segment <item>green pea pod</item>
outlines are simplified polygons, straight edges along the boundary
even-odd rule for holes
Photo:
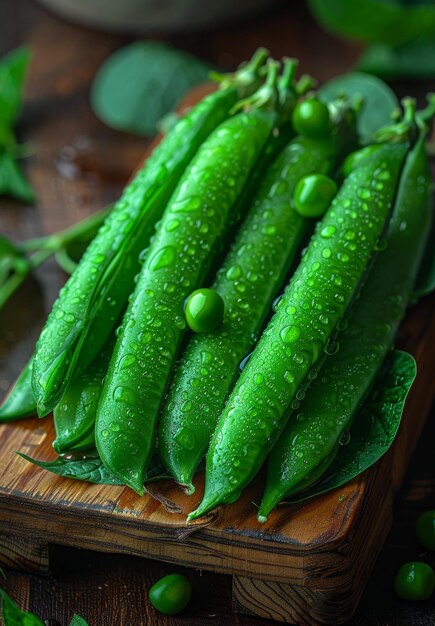
[[[103,386],[103,380],[107,372],[114,345],[114,339],[110,338],[100,353],[83,374],[79,375],[73,379],[63,395],[61,401],[55,408],[53,414],[56,433],[56,438],[52,445],[54,449],[59,455],[68,452],[86,450],[90,448],[95,448],[95,422],[97,409]]]
[[[270,455],[265,490],[258,517],[263,523],[272,509],[284,498],[305,489],[318,479],[332,463],[340,446],[348,442],[350,425],[370,389],[391,346],[396,332],[411,297],[414,283],[423,253],[430,219],[429,193],[430,175],[425,146],[425,137],[427,133],[423,132],[412,151],[408,154],[400,180],[394,209],[385,242],[385,249],[380,252],[357,301],[347,329],[339,337],[334,349],[338,351],[327,359],[297,412],[292,415]]]
[[[300,216],[291,200],[297,183],[302,177],[316,173],[333,173],[344,148],[352,149],[355,135],[355,116],[347,103],[339,102],[333,107],[334,123],[328,138],[315,139],[299,136],[287,145],[269,168],[251,209],[217,275],[212,287],[222,298],[225,304],[225,322],[214,332],[193,336],[184,352],[181,363],[176,371],[160,421],[159,432],[159,446],[160,456],[177,481],[188,486],[190,493],[194,490],[191,481],[195,470],[205,453],[218,418],[224,407],[226,399],[238,375],[238,365],[254,344],[278,290],[287,274],[304,237],[308,232],[313,222]]]
[[[260,106],[238,114],[221,124],[205,141],[184,174],[166,209],[150,247],[124,319],[104,387],[96,421],[96,442],[98,451],[105,466],[138,493],[142,492],[143,476],[153,450],[155,425],[171,371],[186,325],[183,307],[186,297],[201,284],[224,236],[234,208],[246,182],[277,122],[277,115],[269,100],[263,101],[265,93],[276,95],[276,66],[272,66],[268,82],[257,95]]]
[[[243,94],[252,92],[253,86],[258,85],[258,68],[264,64],[267,54],[261,49],[249,64],[223,83],[223,88],[207,96],[186,115],[160,143],[125,191],[83,256],[78,266],[61,291],[37,343],[34,362],[32,382],[39,415],[45,415],[56,406],[73,375],[86,369],[109,335],[134,286],[134,278],[140,268],[139,256],[147,246],[168,201],[188,164],[206,137],[225,119]]]
[[[318,225],[300,264],[286,290],[277,311],[268,326],[230,396],[213,436],[207,456],[205,495],[197,510],[189,515],[189,519],[197,518],[220,504],[235,501],[243,489],[258,471],[284,426],[290,410],[301,400],[304,393],[300,387],[321,358],[329,339],[356,293],[367,269],[390,214],[403,162],[409,148],[407,136],[398,135],[367,159],[347,177],[323,219]]]
[[[7,422],[34,416],[37,414],[36,406],[31,383],[33,359],[31,358],[23,369],[7,397],[0,408],[0,422]]]

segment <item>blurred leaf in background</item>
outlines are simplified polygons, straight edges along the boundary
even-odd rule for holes
[[[192,56],[161,43],[147,42],[136,42],[117,51],[104,62],[96,76],[92,87],[91,102],[95,114],[110,127],[142,135],[155,135],[158,121],[166,114],[171,111],[186,91],[195,85],[207,80],[210,69],[206,64]]]
[[[0,60],[0,195],[9,195],[27,203],[32,203],[34,199],[34,193],[15,160],[22,155],[23,149],[17,144],[13,129],[21,109],[24,84],[30,59],[30,51],[23,46],[11,52]]]
[[[435,76],[435,0],[309,0],[309,5],[315,17],[326,30],[338,35],[370,44],[363,54],[357,66],[360,70],[375,74],[386,79],[406,78],[411,79],[425,79]]]
[[[435,77],[435,38],[431,40],[423,38],[419,38],[409,42],[393,47],[383,44],[374,44],[368,47],[359,60],[357,66],[359,70],[373,74],[388,80],[393,80],[398,78],[413,79],[427,79]]]

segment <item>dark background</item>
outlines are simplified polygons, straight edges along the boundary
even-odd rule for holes
[[[96,70],[109,53],[132,40],[128,37],[100,33],[63,22],[32,2],[24,0],[0,0],[0,56],[23,42],[31,46],[33,59],[27,84],[25,105],[19,126],[20,139],[31,142],[35,154],[25,161],[26,171],[38,195],[37,207],[24,207],[8,199],[0,199],[0,232],[16,240],[49,233],[69,225],[114,200],[139,160],[147,144],[146,139],[111,130],[96,119],[89,106],[89,88]],[[181,616],[170,618],[158,615],[147,601],[147,589],[163,574],[184,570],[149,560],[53,547],[54,576],[46,577],[7,572],[3,587],[22,605],[45,619],[57,619],[62,626],[68,624],[74,611],[83,616],[93,626],[191,626],[223,625],[259,626],[270,622],[233,613],[231,606],[231,577],[190,570],[185,572],[192,581],[194,593],[191,605]],[[267,47],[276,58],[285,55],[300,57],[303,73],[310,73],[323,81],[350,68],[360,53],[360,45],[333,38],[317,26],[303,3],[282,2],[269,11],[243,23],[219,27],[211,32],[169,37],[170,42],[223,69],[232,69],[261,45]],[[394,573],[404,561],[422,559],[433,564],[433,556],[424,553],[415,540],[414,525],[419,514],[435,505],[434,492],[435,484],[434,459],[435,423],[432,416],[424,431],[395,506],[393,528],[351,625],[367,626],[435,626],[435,597],[423,603],[406,603],[395,598],[392,588]],[[29,355],[51,304],[66,275],[49,261],[14,297],[0,314],[0,396],[7,390]],[[395,84],[394,88],[400,96],[410,93],[423,101],[424,93],[435,88],[435,84]]]

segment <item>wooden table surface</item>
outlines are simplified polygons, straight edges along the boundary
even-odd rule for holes
[[[28,0],[0,0],[0,55],[22,43],[28,43],[32,48],[33,60],[27,85],[25,106],[19,127],[20,139],[32,142],[34,153],[26,162],[27,173],[38,194],[37,207],[25,207],[8,199],[0,199],[0,232],[18,240],[51,232],[71,224],[115,199],[146,147],[147,140],[109,129],[96,119],[89,106],[89,88],[96,69],[109,53],[129,41],[127,37],[99,33],[65,23]],[[147,590],[156,579],[175,570],[172,566],[149,560],[53,547],[54,575],[47,577],[23,574],[6,569],[6,580],[0,584],[23,606],[34,612],[54,626],[68,624],[74,611],[83,616],[91,626],[198,626],[217,625],[259,626],[270,622],[232,612],[231,605],[231,582],[229,577],[189,570],[185,572],[192,581],[194,593],[191,605],[181,616],[170,618],[158,615],[147,601]],[[282,3],[267,14],[237,25],[221,27],[212,32],[172,37],[170,42],[225,69],[232,69],[261,45],[268,47],[275,56],[290,55],[302,58],[302,70],[324,80],[349,68],[358,55],[358,45],[333,39],[317,27],[302,3]],[[414,525],[419,513],[435,506],[435,481],[434,460],[435,422],[433,414],[424,431],[395,506],[394,525],[356,614],[349,624],[363,626],[435,626],[435,597],[421,604],[403,602],[395,598],[391,587],[395,571],[404,561],[421,559],[434,564],[434,556],[423,552],[415,540]],[[7,390],[31,352],[49,308],[66,276],[49,261],[15,296],[0,314],[0,396]],[[400,96],[409,91],[420,98],[435,85],[394,85]]]

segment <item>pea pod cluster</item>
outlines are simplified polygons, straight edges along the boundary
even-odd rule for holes
[[[312,220],[302,217],[294,207],[293,198],[296,185],[304,176],[318,173],[331,174],[345,151],[353,148],[355,114],[347,102],[338,102],[332,109],[332,116],[324,104],[325,113],[333,120],[327,133],[316,138],[300,135],[289,143],[270,166],[263,182],[229,252],[217,274],[212,286],[225,303],[225,319],[215,332],[194,335],[184,352],[181,365],[177,369],[160,419],[159,436],[159,448],[161,457],[177,481],[188,486],[188,491],[193,492],[192,477],[206,450],[214,428],[238,373],[238,365],[253,346],[274,299],[291,267],[303,239],[312,225]]]
[[[327,471],[341,445],[348,445],[351,424],[372,385],[392,343],[399,324],[403,317],[410,299],[424,249],[430,221],[429,191],[430,175],[424,140],[428,130],[423,128],[413,149],[408,153],[399,182],[393,214],[378,256],[355,304],[349,322],[345,321],[333,347],[334,354],[327,359],[300,406],[293,414],[270,455],[264,496],[258,514],[259,520],[264,522],[270,512],[281,500],[308,487]]]
[[[258,85],[258,68],[262,66],[267,56],[261,49],[249,64],[233,77],[223,81],[223,88],[206,97],[181,120],[157,147],[128,186],[85,253],[77,268],[61,291],[37,343],[33,363],[32,383],[39,415],[46,415],[56,406],[76,370],[84,371],[108,337],[134,286],[134,278],[140,269],[139,256],[146,248],[169,199],[189,162],[204,140],[228,115],[236,103]]]
[[[287,422],[292,411],[297,410],[328,351],[333,351],[336,330],[351,304],[356,298],[366,277],[390,219],[405,160],[412,146],[413,110],[408,106],[403,123],[386,134],[386,141],[375,150],[371,151],[347,177],[323,219],[318,225],[301,261],[280,302],[278,310],[270,322],[229,398],[215,430],[207,454],[205,495],[197,510],[189,515],[189,520],[199,517],[221,504],[234,501],[259,470]]]
[[[295,83],[296,61],[285,58],[280,66],[261,49],[245,66],[223,80],[220,88],[195,105],[161,142],[119,199],[55,302],[32,357],[0,410],[0,421],[19,419],[37,411],[41,418],[53,410],[56,438],[52,445],[60,457],[55,461],[34,463],[62,475],[128,486],[142,496],[147,480],[172,476],[189,495],[195,493],[195,475],[205,456],[205,492],[189,520],[203,516],[216,507],[236,501],[267,461],[266,484],[257,519],[264,523],[277,503],[320,485],[358,422],[365,399],[370,396],[413,292],[422,260],[432,242],[426,243],[431,215],[429,204],[430,178],[425,143],[435,106],[433,96],[425,111],[417,113],[414,101],[405,99],[402,118],[378,131],[371,145],[359,146],[356,131],[361,100],[338,98],[326,104],[310,90],[313,82],[305,76]]]
[[[232,214],[255,165],[278,123],[276,100],[277,67],[272,64],[266,85],[246,108],[221,124],[205,141],[189,165],[167,206],[149,248],[119,334],[102,393],[96,420],[96,442],[98,451],[106,467],[140,493],[143,485],[143,478],[154,448],[154,432],[169,378],[186,325],[183,309],[183,303],[191,291],[201,285],[216,255],[218,242],[224,239]]]

